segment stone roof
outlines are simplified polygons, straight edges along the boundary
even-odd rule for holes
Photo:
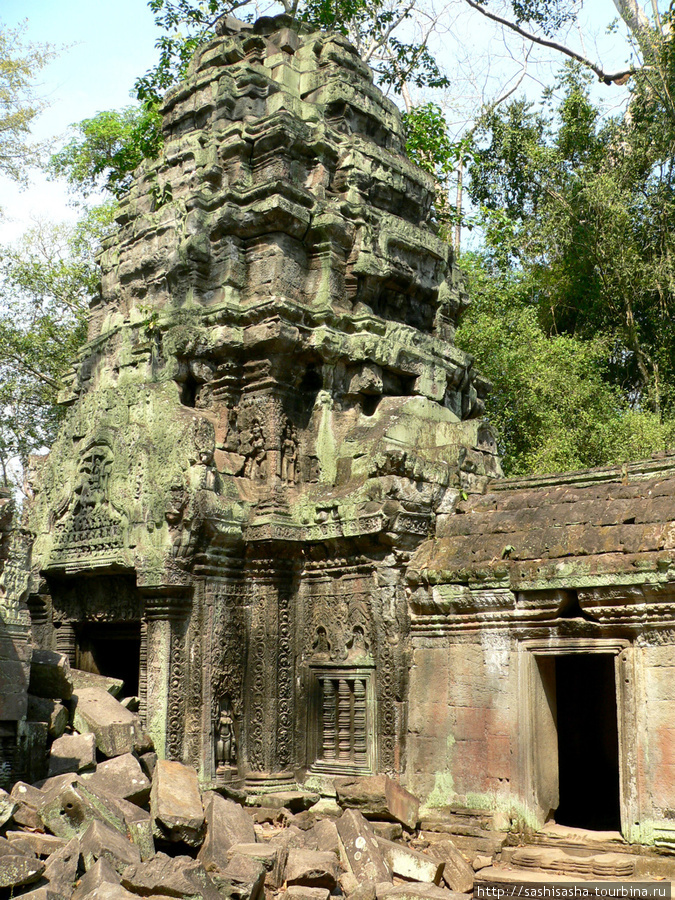
[[[458,498],[454,513],[440,518],[436,539],[426,541],[413,556],[410,572],[413,582],[436,584],[500,585],[516,590],[584,587],[606,583],[651,583],[675,580],[675,456],[666,456],[639,463],[595,469],[565,475],[506,479],[492,482],[484,494]]]

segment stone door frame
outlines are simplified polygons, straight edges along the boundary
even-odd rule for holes
[[[538,829],[543,826],[547,810],[543,809],[540,798],[557,794],[557,725],[543,708],[544,688],[539,662],[560,655],[579,653],[599,653],[614,656],[619,754],[619,782],[621,833],[628,842],[638,841],[640,828],[637,765],[638,728],[636,705],[636,669],[634,648],[629,640],[615,638],[584,638],[551,636],[543,638],[519,641],[519,757],[520,769],[524,774],[523,795],[530,816]],[[555,776],[551,774],[553,766],[541,757],[551,750],[555,741]]]

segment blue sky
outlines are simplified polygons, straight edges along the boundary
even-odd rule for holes
[[[130,94],[135,78],[153,64],[155,57],[154,43],[158,35],[151,14],[144,0],[0,0],[0,20],[10,28],[26,21],[26,40],[65,47],[40,75],[40,94],[49,101],[49,107],[36,122],[33,131],[38,139],[47,139],[63,133],[69,124],[90,116],[101,110],[117,108],[131,102]],[[0,223],[0,240],[10,240],[36,217],[62,219],[75,214],[67,208],[67,193],[62,185],[47,182],[43,177],[36,176],[30,189],[23,192],[6,180],[0,178],[0,205],[5,211],[6,221]]]
[[[130,103],[134,80],[154,63],[156,56],[154,45],[158,33],[145,0],[0,0],[0,21],[11,28],[26,21],[25,39],[63,47],[59,57],[41,72],[41,93],[50,104],[33,128],[36,138],[50,140],[66,133],[68,126],[102,110],[118,108]],[[451,73],[451,106],[466,97],[470,108],[474,96],[489,98],[502,90],[489,85],[504,83],[503,71],[518,72],[519,66],[500,35],[477,13],[471,14],[463,3],[452,4],[432,50],[445,62],[455,62],[456,74]],[[38,172],[29,190],[21,191],[6,179],[0,178],[0,205],[5,217],[0,222],[0,242],[11,241],[37,218],[59,221],[75,218],[76,212],[68,206],[68,195],[64,185],[47,181]],[[584,0],[584,49],[592,58],[602,59],[609,68],[621,66],[626,57],[626,45],[619,35],[606,36],[605,27],[617,15],[611,0]],[[531,78],[528,89],[537,93],[561,63],[561,57],[551,52],[529,68]],[[624,94],[622,90],[601,88],[602,98],[615,104]],[[449,117],[461,130],[464,116],[462,109],[448,110]],[[570,34],[573,45],[579,43],[577,34]],[[443,7],[447,0],[437,0]]]

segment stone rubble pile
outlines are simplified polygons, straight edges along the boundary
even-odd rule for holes
[[[386,775],[336,779],[336,800],[302,791],[282,791],[250,797],[236,791],[200,791],[196,770],[178,762],[158,759],[129,699],[119,702],[113,694],[122,688],[121,682],[70,669],[60,654],[37,650],[31,673],[31,714],[44,722],[52,743],[47,762],[48,777],[34,784],[18,781],[9,793],[0,790],[0,896],[48,900],[127,900],[142,897],[202,900],[284,898],[291,900],[328,900],[329,896],[361,900],[448,900],[472,892],[474,870],[449,839],[432,843],[419,835],[419,801]]]

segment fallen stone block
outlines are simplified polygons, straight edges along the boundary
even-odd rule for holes
[[[10,796],[11,800],[16,804],[12,815],[13,821],[16,825],[35,830],[42,829],[42,822],[37,812],[37,808],[44,798],[43,792],[31,785],[18,781],[13,787]]]
[[[237,900],[259,900],[263,895],[265,879],[265,868],[261,863],[250,857],[235,854],[224,869],[212,873],[212,880],[222,895]]]
[[[360,883],[350,895],[350,900],[376,900],[376,886],[370,883]]]
[[[282,808],[258,807],[248,807],[244,810],[251,818],[254,824],[259,824],[284,825],[291,821],[293,817],[289,810]]]
[[[202,865],[197,861],[187,856],[171,857],[163,853],[158,853],[150,860],[129,866],[122,872],[121,885],[136,894],[147,895],[164,895],[176,897],[189,897],[193,900],[222,900],[221,896]]]
[[[228,851],[228,862],[237,854],[255,859],[262,863],[265,868],[268,872],[272,870],[276,864],[279,853],[279,849],[268,844],[256,843],[243,843],[233,845]]]
[[[402,825],[398,822],[374,821],[369,819],[370,825],[376,836],[391,841],[395,841],[401,839],[403,832]]]
[[[212,867],[225,868],[230,862],[227,851],[237,843],[251,844],[256,842],[255,828],[250,816],[239,804],[210,791],[203,795],[206,834],[198,857],[209,871]]]
[[[75,695],[76,704],[73,716],[73,727],[81,733],[94,733],[97,748],[106,757],[114,757],[133,752],[136,743],[137,717],[124,708],[114,697],[100,688],[80,688]]]
[[[155,836],[174,842],[182,841],[190,846],[199,846],[204,838],[205,816],[195,770],[178,762],[163,760],[159,760],[154,772],[151,791],[150,804]],[[252,827],[250,820],[246,817],[247,824]]]
[[[80,859],[80,847],[78,838],[73,838],[65,846],[51,854],[45,865],[43,876],[49,883],[49,887],[69,898],[74,884],[81,873]]]
[[[283,877],[288,851],[284,848],[276,847],[268,843],[253,843],[249,844],[235,844],[228,851],[228,863],[234,857],[239,855],[248,857],[261,863],[265,869],[265,885],[271,889],[278,889],[283,883]]]
[[[380,884],[376,885],[376,900],[467,900],[466,895],[454,892],[432,884],[411,883],[398,885]]]
[[[124,819],[130,839],[138,846],[142,861],[153,858],[155,851],[152,822],[152,818],[149,812],[128,801],[118,800],[116,805]]]
[[[294,885],[289,886],[284,896],[288,900],[329,900],[330,892],[327,888],[311,887],[303,885]]]
[[[317,803],[321,796],[314,793],[299,791],[284,791],[265,794],[261,799],[261,803],[270,808],[285,808],[289,810],[293,813],[297,813],[307,809]]]
[[[80,900],[138,900],[138,895],[130,892],[123,888],[121,884],[103,883],[97,887],[91,892],[83,896]],[[167,898],[157,896],[156,900],[167,900]]]
[[[71,900],[80,900],[88,894],[94,892],[104,884],[121,884],[121,876],[114,867],[105,857],[101,857],[89,869],[82,877],[75,888],[73,892]]]
[[[0,850],[0,888],[8,888],[13,889],[38,881],[45,869],[45,863],[36,857],[17,852],[6,852]]]
[[[414,829],[419,819],[420,800],[386,775],[377,775],[351,779],[335,779],[338,804],[344,808],[356,809],[367,818],[384,819],[392,819],[400,822],[410,829]]]
[[[158,757],[156,751],[148,751],[150,752],[145,752],[139,755],[139,762],[144,773],[149,780],[152,780],[153,774],[157,763]]]
[[[29,900],[71,900],[70,896],[57,891],[50,886],[40,886],[20,895],[22,899]]]
[[[452,891],[463,893],[469,893],[473,890],[474,878],[474,870],[451,839],[434,842],[428,850],[436,859],[444,861],[443,880]]]
[[[340,871],[339,863],[335,853],[328,851],[318,851],[298,849],[291,849],[288,853],[284,877],[288,885],[300,885],[332,889],[336,886]]]
[[[37,832],[23,831],[6,831],[6,837],[14,847],[16,847],[18,852],[28,852],[37,856],[45,858],[64,847],[67,842],[63,839],[55,836]]]
[[[78,689],[97,688],[105,691],[114,697],[118,697],[123,687],[123,680],[84,671],[79,669],[71,668],[71,674],[74,692],[77,693]]]
[[[310,850],[328,851],[339,855],[340,849],[340,841],[336,825],[334,821],[329,819],[325,819],[318,822],[305,834],[305,847]]]
[[[136,757],[129,753],[104,761],[97,766],[95,772],[90,775],[86,776],[87,783],[114,796],[128,801],[140,806],[144,805],[149,798],[151,782],[143,772],[140,764]]]
[[[19,803],[14,797],[4,790],[0,788],[0,827],[5,825],[13,815],[19,805]]]
[[[379,848],[378,841],[368,823],[361,813],[352,809],[346,809],[342,816],[336,823],[341,844],[342,856],[346,859],[353,874],[359,882],[369,882],[375,884],[382,882],[392,882],[392,876]]]
[[[284,828],[268,841],[271,845],[289,850],[293,848],[298,849],[306,849],[306,833],[302,831],[293,825]]]
[[[83,782],[78,780],[61,788],[57,786],[46,792],[45,798],[38,809],[38,813],[45,828],[56,836],[69,840],[81,836],[93,820],[101,821],[126,836],[127,830],[123,815],[113,798],[97,794]]]
[[[27,700],[27,718],[31,721],[37,721],[47,723],[49,737],[53,739],[61,738],[68,724],[69,718],[69,712],[63,704],[56,700],[34,696],[29,694]]]
[[[35,649],[32,655],[30,672],[29,693],[37,697],[59,700],[68,700],[72,697],[73,689],[73,679],[68,659],[63,655],[54,651]]]
[[[378,838],[378,844],[388,866],[394,874],[409,880],[439,885],[441,879],[445,863],[403,845]]]
[[[64,735],[53,742],[50,753],[48,773],[50,777],[66,773],[77,773],[96,768],[96,746],[94,734],[74,734],[72,735]]]
[[[89,870],[99,859],[104,858],[120,873],[128,866],[140,863],[141,859],[138,847],[118,831],[99,821],[92,821],[80,839],[80,849],[85,869]]]
[[[475,872],[492,865],[492,857],[487,855],[482,855],[480,854],[475,856],[472,862],[472,867]]]

